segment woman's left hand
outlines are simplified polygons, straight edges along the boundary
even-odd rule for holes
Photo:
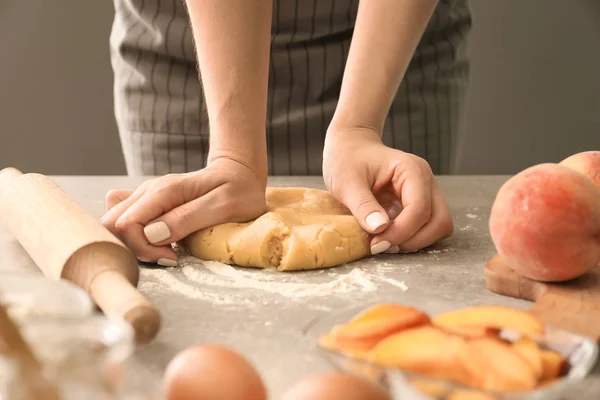
[[[336,199],[348,207],[364,230],[372,234],[371,247],[372,254],[382,253],[413,252],[428,246],[443,238],[451,236],[453,232],[453,223],[447,202],[427,162],[423,159],[411,154],[385,146],[381,140],[378,132],[364,128],[349,130],[338,130],[330,128],[326,138],[323,157],[323,173],[326,186]]]

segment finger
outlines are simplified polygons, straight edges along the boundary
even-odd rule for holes
[[[361,180],[355,179],[347,183],[339,194],[340,200],[350,211],[364,230],[369,233],[374,234],[381,232],[386,229],[390,221],[388,216],[385,210],[379,203],[372,192],[371,188]]]
[[[122,234],[122,240],[128,248],[133,251],[140,261],[147,262],[155,262],[162,266],[168,267],[177,265],[177,256],[171,245],[156,246],[148,243],[142,231],[130,229]]]
[[[435,180],[432,183],[433,196],[433,207],[432,216],[429,222],[419,231],[412,237],[398,246],[398,252],[414,252],[422,249],[436,242],[441,239],[451,236],[453,232],[453,223],[450,211],[447,202],[440,189],[438,184]]]
[[[117,231],[116,226],[116,221],[120,218],[122,214],[126,211],[139,199],[143,196],[145,192],[145,188],[138,188],[128,197],[120,202],[111,207],[100,219],[101,224],[114,233]]]
[[[403,208],[401,199],[394,193],[394,189],[392,185],[388,184],[378,191],[375,196],[380,205],[384,208],[388,216],[390,221],[394,220],[400,213]]]
[[[106,210],[107,212],[115,206],[130,197],[134,191],[129,189],[113,189],[106,194],[106,198],[105,202],[106,206]]]
[[[193,202],[197,197],[201,197],[214,187],[206,185],[212,183],[218,184],[205,174],[195,176],[194,179],[179,180],[168,182],[163,186],[148,192],[126,211],[115,223],[116,230],[120,232],[136,232],[136,239],[155,245],[164,245],[175,242],[181,238],[181,232],[188,232],[190,228],[186,219],[195,206],[185,206],[189,201]],[[163,221],[164,214],[172,213],[170,217]],[[178,227],[179,223],[183,224],[183,228]],[[198,223],[193,221],[192,225]]]
[[[112,190],[107,193],[106,200],[108,211],[102,218],[101,222],[121,239],[127,247],[133,251],[141,262],[155,262],[163,266],[173,266],[177,265],[177,258],[176,254],[170,245],[160,246],[153,246],[148,243],[143,234],[134,230],[121,231],[115,228],[116,220],[129,208],[145,194],[147,188],[151,186],[152,181],[146,181],[134,191],[122,189]]]
[[[382,242],[386,242],[392,245],[397,245],[404,242],[413,236],[430,220],[432,207],[431,205],[432,197],[431,175],[426,174],[417,168],[412,168],[404,171],[402,177],[397,178],[394,176],[392,184],[397,195],[401,197],[403,205],[403,209],[386,230],[372,239],[372,246]]]
[[[140,185],[130,194],[125,199],[125,190],[116,190],[116,193],[110,193],[113,191],[109,191],[106,196],[106,208],[109,208],[105,214],[100,218],[100,222],[108,228],[112,228],[120,215],[139,198],[141,197],[154,180],[147,180]]]
[[[210,186],[211,180],[206,174],[199,174],[190,179],[180,179],[164,180],[164,184],[156,185],[130,207],[119,217],[115,223],[116,228],[120,230],[125,230],[132,226],[139,226],[142,228],[150,222],[160,217],[174,208],[203,195],[214,188]]]
[[[225,193],[217,189],[210,192],[190,202],[185,203],[178,207],[171,210],[144,227],[144,233],[148,241],[158,246],[178,241],[184,238],[195,231],[226,222],[231,222],[231,215],[241,215],[243,210],[236,209],[236,206]]]

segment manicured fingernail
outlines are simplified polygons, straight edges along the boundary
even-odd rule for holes
[[[401,251],[400,250],[399,246],[395,245],[393,246],[391,246],[387,251],[386,249],[385,253],[392,254],[397,254]]]
[[[371,252],[373,255],[381,253],[387,251],[391,246],[390,242],[386,241],[381,241],[371,246]]]
[[[372,230],[370,231],[375,231],[381,227],[387,224],[387,219],[384,217],[382,213],[378,212],[373,212],[366,217],[365,222],[367,226]]]
[[[157,260],[157,264],[161,266],[168,267],[174,267],[178,265],[177,261],[175,260],[167,259],[165,258],[161,258]]]
[[[164,221],[158,221],[148,225],[144,227],[144,233],[148,241],[152,244],[154,244],[162,241],[168,239],[171,235],[170,231],[167,225]]]
[[[138,257],[136,258],[141,262],[148,263],[152,261],[149,260],[144,258]]]

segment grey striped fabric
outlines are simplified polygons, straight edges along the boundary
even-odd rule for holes
[[[115,16],[110,39],[111,61],[115,76],[114,83],[115,114],[129,175],[159,175],[197,170],[204,166],[208,149],[208,122],[196,65],[192,33],[183,0],[114,0]],[[358,6],[358,0],[274,0],[267,117],[267,140],[270,175],[320,175],[324,135],[336,106]],[[459,117],[469,76],[469,65],[465,45],[471,26],[471,16],[466,0],[441,0],[412,60],[388,115],[382,138],[386,145],[413,153],[427,159],[436,175],[450,172],[450,158],[454,147]]]

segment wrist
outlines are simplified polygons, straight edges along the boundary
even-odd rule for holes
[[[363,140],[382,143],[381,131],[371,126],[355,124],[352,125],[348,124],[331,124],[328,129],[325,138],[326,146],[328,142],[336,142],[341,141],[348,142],[365,141]]]
[[[331,121],[328,131],[337,132],[353,132],[357,131],[364,132],[375,132],[380,137],[384,127],[385,119],[374,115],[365,115],[364,110],[358,110],[354,107],[345,107],[339,103]]]
[[[219,147],[217,148],[211,147],[208,154],[207,161],[207,166],[209,166],[224,160],[231,161],[250,172],[254,178],[266,186],[268,175],[268,169],[266,151],[266,149],[263,156],[260,156],[259,152],[253,152],[247,148],[242,151],[238,149],[234,148]]]
[[[237,121],[231,117],[226,121],[222,121],[210,124],[210,135],[209,142],[208,163],[220,158],[225,158],[233,160],[244,165],[256,173],[261,179],[266,177],[268,173],[266,141],[266,127],[254,121],[245,120],[238,115]]]

